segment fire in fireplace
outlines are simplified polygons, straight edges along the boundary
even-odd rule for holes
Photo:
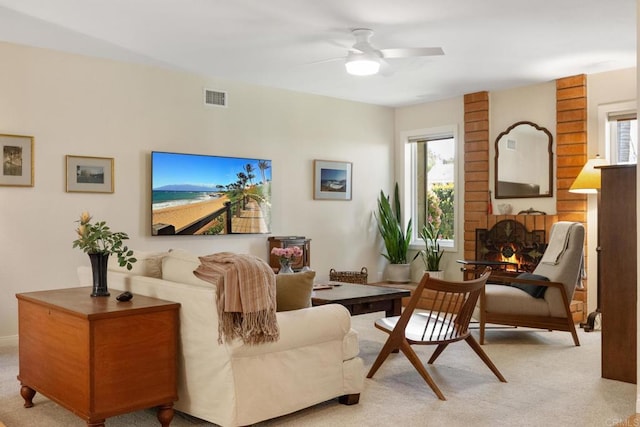
[[[545,230],[538,230],[528,231],[523,223],[510,219],[497,222],[491,229],[476,229],[476,261],[507,262],[517,271],[533,271],[540,260],[547,246]]]

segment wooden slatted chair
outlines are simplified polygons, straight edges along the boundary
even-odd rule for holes
[[[375,327],[390,334],[366,377],[371,378],[391,353],[399,349],[409,360],[422,377],[441,400],[447,400],[435,383],[414,351],[411,345],[438,345],[427,363],[432,364],[450,343],[464,340],[493,372],[500,381],[507,382],[503,376],[471,334],[468,327],[475,307],[479,297],[490,274],[489,267],[478,279],[462,282],[454,282],[436,279],[425,273],[401,315],[375,320]],[[422,312],[414,311],[424,289],[429,289],[436,292],[433,308]]]

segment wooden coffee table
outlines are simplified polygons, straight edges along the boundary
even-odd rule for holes
[[[314,290],[312,294],[312,305],[315,306],[327,304],[340,304],[347,308],[352,315],[356,315],[370,313],[380,311],[385,311],[386,317],[401,315],[402,303],[402,298],[411,296],[409,290],[370,285],[354,284],[338,282],[326,282],[331,288]]]

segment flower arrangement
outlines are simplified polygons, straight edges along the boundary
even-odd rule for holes
[[[302,256],[303,252],[301,248],[297,246],[293,246],[289,247],[282,248],[276,247],[272,248],[271,253],[272,254],[278,257],[281,264],[290,264],[297,258]]]
[[[132,265],[138,260],[133,256],[134,252],[123,245],[123,240],[129,239],[128,235],[123,232],[112,232],[104,220],[91,224],[92,216],[87,212],[83,212],[77,222],[80,224],[76,230],[78,238],[73,241],[73,248],[77,247],[89,254],[117,254],[119,266],[132,270]]]

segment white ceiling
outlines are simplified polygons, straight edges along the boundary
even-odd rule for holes
[[[636,66],[636,0],[267,0],[0,0],[0,40],[116,59],[155,64],[225,79],[388,106],[401,106],[443,99],[483,90],[496,90],[550,81],[560,77]],[[317,62],[345,56],[353,41],[349,30],[362,27],[374,30],[372,44],[378,48],[442,46],[446,56],[400,59],[390,59],[393,75],[361,77],[347,75],[342,60]]]

